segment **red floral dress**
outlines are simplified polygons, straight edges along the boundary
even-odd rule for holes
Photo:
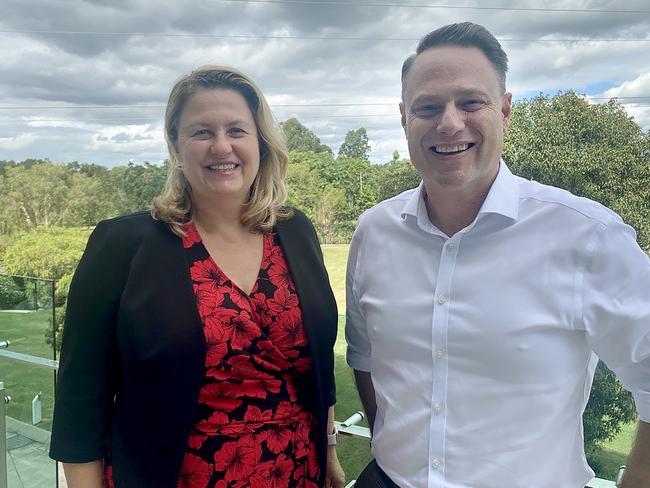
[[[204,382],[199,395],[195,424],[189,437],[177,488],[318,488],[319,470],[315,438],[315,418],[305,406],[312,364],[295,286],[282,251],[274,234],[264,234],[263,255],[257,281],[249,296],[222,272],[207,252],[195,227],[188,223],[183,244],[189,254],[191,264],[190,273],[207,344]],[[107,471],[108,486],[112,487],[110,467]]]

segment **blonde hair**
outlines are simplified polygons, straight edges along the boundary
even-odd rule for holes
[[[246,101],[255,121],[258,133],[260,152],[260,167],[251,187],[241,218],[242,224],[252,230],[264,232],[270,231],[279,219],[287,218],[292,215],[291,210],[283,207],[287,197],[287,192],[284,181],[288,163],[288,155],[283,135],[276,126],[269,106],[262,93],[252,80],[237,70],[229,67],[208,65],[201,67],[180,79],[174,86],[170,94],[165,113],[165,134],[169,155],[167,180],[162,191],[152,202],[151,214],[153,218],[166,222],[177,236],[185,236],[182,226],[193,219],[192,189],[182,170],[180,157],[176,148],[178,137],[178,124],[183,108],[192,95],[202,90],[229,89],[240,93]]]

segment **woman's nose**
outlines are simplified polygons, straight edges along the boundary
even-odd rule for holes
[[[232,151],[232,147],[231,142],[226,134],[216,134],[214,138],[210,147],[211,153],[215,155],[227,155]]]

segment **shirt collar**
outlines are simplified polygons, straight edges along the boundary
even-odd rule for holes
[[[518,219],[519,205],[519,189],[517,179],[511,172],[503,160],[500,160],[500,166],[497,176],[490,189],[487,196],[480,209],[478,214],[497,214],[502,215],[514,221]],[[403,220],[408,216],[415,217],[420,227],[424,228],[431,227],[427,213],[424,198],[425,194],[424,183],[421,181],[406,203],[401,213]]]
[[[519,210],[519,187],[517,179],[509,169],[503,160],[501,160],[499,170],[497,176],[490,189],[479,211],[479,215],[491,213],[504,216],[514,221],[517,221]]]

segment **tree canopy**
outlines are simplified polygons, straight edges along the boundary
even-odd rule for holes
[[[311,151],[315,153],[319,153],[323,152],[330,153],[332,152],[330,147],[322,143],[316,134],[306,127],[295,118],[291,118],[280,124],[282,130],[285,136],[288,150],[290,151],[301,151],[299,152]]]
[[[346,135],[344,140],[339,149],[338,156],[352,159],[369,160],[370,149],[371,149],[366,129],[362,127],[358,129],[349,131]]]
[[[91,226],[103,219],[147,208],[153,198],[163,187],[166,176],[166,167],[145,163],[141,165],[130,164],[109,169],[101,166],[75,163],[57,164],[47,160],[27,160],[20,163],[0,160],[0,233],[6,234],[28,230],[33,231],[41,227],[47,228],[55,226]]]

